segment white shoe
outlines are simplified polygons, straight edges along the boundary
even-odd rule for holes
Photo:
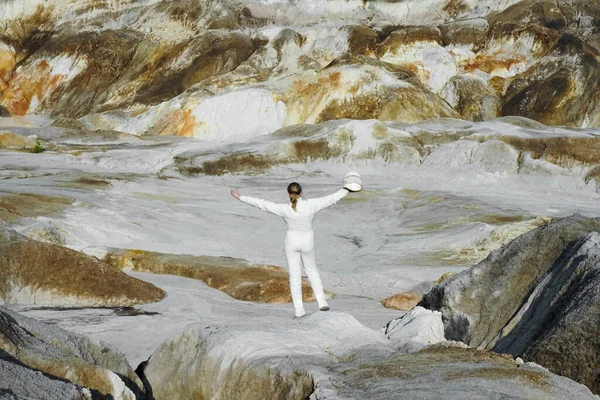
[[[295,314],[294,318],[297,319],[301,318],[305,316],[306,316],[306,312],[301,313],[303,314]]]

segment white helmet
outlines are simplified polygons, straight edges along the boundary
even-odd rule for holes
[[[344,178],[344,183],[343,187],[348,190],[352,192],[357,192],[361,190],[362,190],[362,180],[360,176],[357,172],[353,171],[347,173]]]

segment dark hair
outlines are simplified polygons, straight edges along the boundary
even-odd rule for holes
[[[302,191],[301,185],[295,182],[293,182],[289,184],[287,188],[288,194],[290,194],[292,205],[293,210],[296,211],[296,207],[298,199],[299,198]]]

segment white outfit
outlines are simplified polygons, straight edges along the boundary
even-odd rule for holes
[[[321,280],[316,265],[312,223],[315,216],[319,211],[336,203],[349,193],[347,189],[341,189],[333,194],[320,198],[305,200],[299,198],[294,212],[291,203],[283,204],[278,204],[256,198],[241,195],[240,200],[248,204],[281,217],[285,220],[288,229],[285,240],[285,251],[288,263],[291,294],[297,318],[305,315],[302,299],[301,278],[303,265],[320,308],[328,306],[325,297]]]

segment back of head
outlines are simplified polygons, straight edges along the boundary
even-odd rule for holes
[[[287,190],[291,200],[293,210],[296,211],[296,206],[299,198],[302,192],[302,188],[301,188],[300,184],[296,183],[297,182],[293,182],[288,185],[288,186]]]

